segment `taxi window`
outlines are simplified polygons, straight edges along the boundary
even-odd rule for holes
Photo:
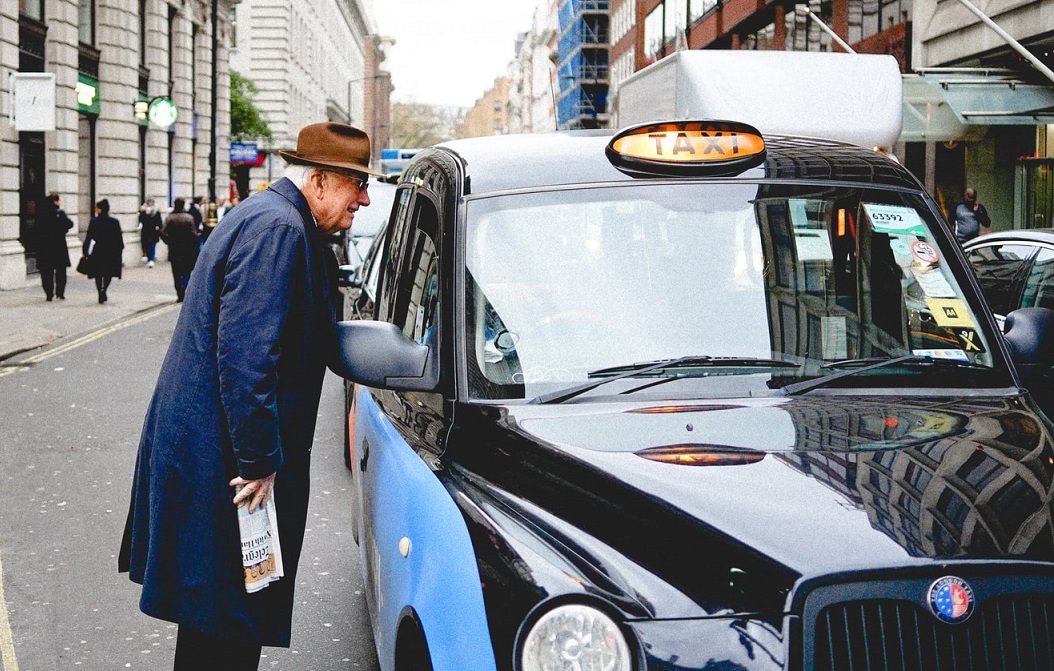
[[[1024,284],[1022,307],[1042,307],[1054,310],[1054,250],[1042,246],[1037,253]]]
[[[414,205],[413,225],[407,233],[406,256],[402,261],[403,267],[399,275],[400,279],[395,289],[395,307],[393,313],[393,323],[402,327],[405,337],[424,343],[426,333],[430,334],[435,317],[438,298],[438,265],[436,241],[438,222],[436,210],[429,199],[419,196]]]
[[[1021,292],[1020,279],[1029,265],[1029,261],[1035,252],[1035,247],[1026,244],[1014,243],[994,243],[980,245],[972,248],[967,252],[968,259],[976,274],[984,294],[991,308],[996,314],[1004,316],[1018,307],[1019,297]]]
[[[785,383],[822,374],[821,367],[841,360],[918,354],[992,366],[991,350],[970,304],[943,258],[945,251],[930,232],[935,225],[920,197],[900,192],[731,181],[727,183],[616,186],[479,199],[469,202],[466,249],[466,357],[471,394],[478,398],[528,398],[586,380],[603,368],[693,355],[773,361],[771,369],[748,367],[695,377],[721,395],[771,395]]]

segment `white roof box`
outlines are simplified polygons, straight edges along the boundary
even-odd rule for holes
[[[899,138],[902,122],[902,78],[896,58],[886,55],[815,52],[732,50],[683,50],[645,68],[624,80],[618,88],[615,110],[618,128],[659,120],[718,119],[749,123],[765,134],[782,134],[826,138],[868,147],[891,148]]]

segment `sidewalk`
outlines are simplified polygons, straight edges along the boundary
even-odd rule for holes
[[[108,301],[104,304],[98,304],[94,281],[69,268],[66,300],[55,299],[48,303],[38,277],[32,277],[24,288],[4,291],[0,291],[0,361],[23,352],[27,352],[63,341],[161,305],[173,304],[176,298],[169,264],[165,262],[150,268],[139,266],[124,269],[122,279],[114,279],[108,290]]]

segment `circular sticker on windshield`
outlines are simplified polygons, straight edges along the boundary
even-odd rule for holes
[[[939,255],[936,249],[930,244],[924,241],[914,241],[911,246],[912,253],[919,261],[925,264],[932,265],[938,263],[939,259]]]
[[[960,623],[969,618],[975,608],[975,600],[972,588],[965,580],[952,576],[945,576],[934,582],[929,589],[928,596],[928,603],[931,611],[941,621],[952,624]]]

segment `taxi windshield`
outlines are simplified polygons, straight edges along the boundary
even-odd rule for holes
[[[594,389],[594,379],[612,377],[609,393],[662,393],[728,397],[778,395],[791,385],[830,376],[832,387],[978,387],[1010,384],[1006,371],[995,371],[989,335],[948,262],[947,236],[933,236],[936,223],[919,194],[893,190],[730,180],[726,182],[633,184],[495,196],[469,201],[466,233],[466,354],[470,395],[474,398],[570,398],[561,389]],[[930,360],[948,365],[919,367]]]

